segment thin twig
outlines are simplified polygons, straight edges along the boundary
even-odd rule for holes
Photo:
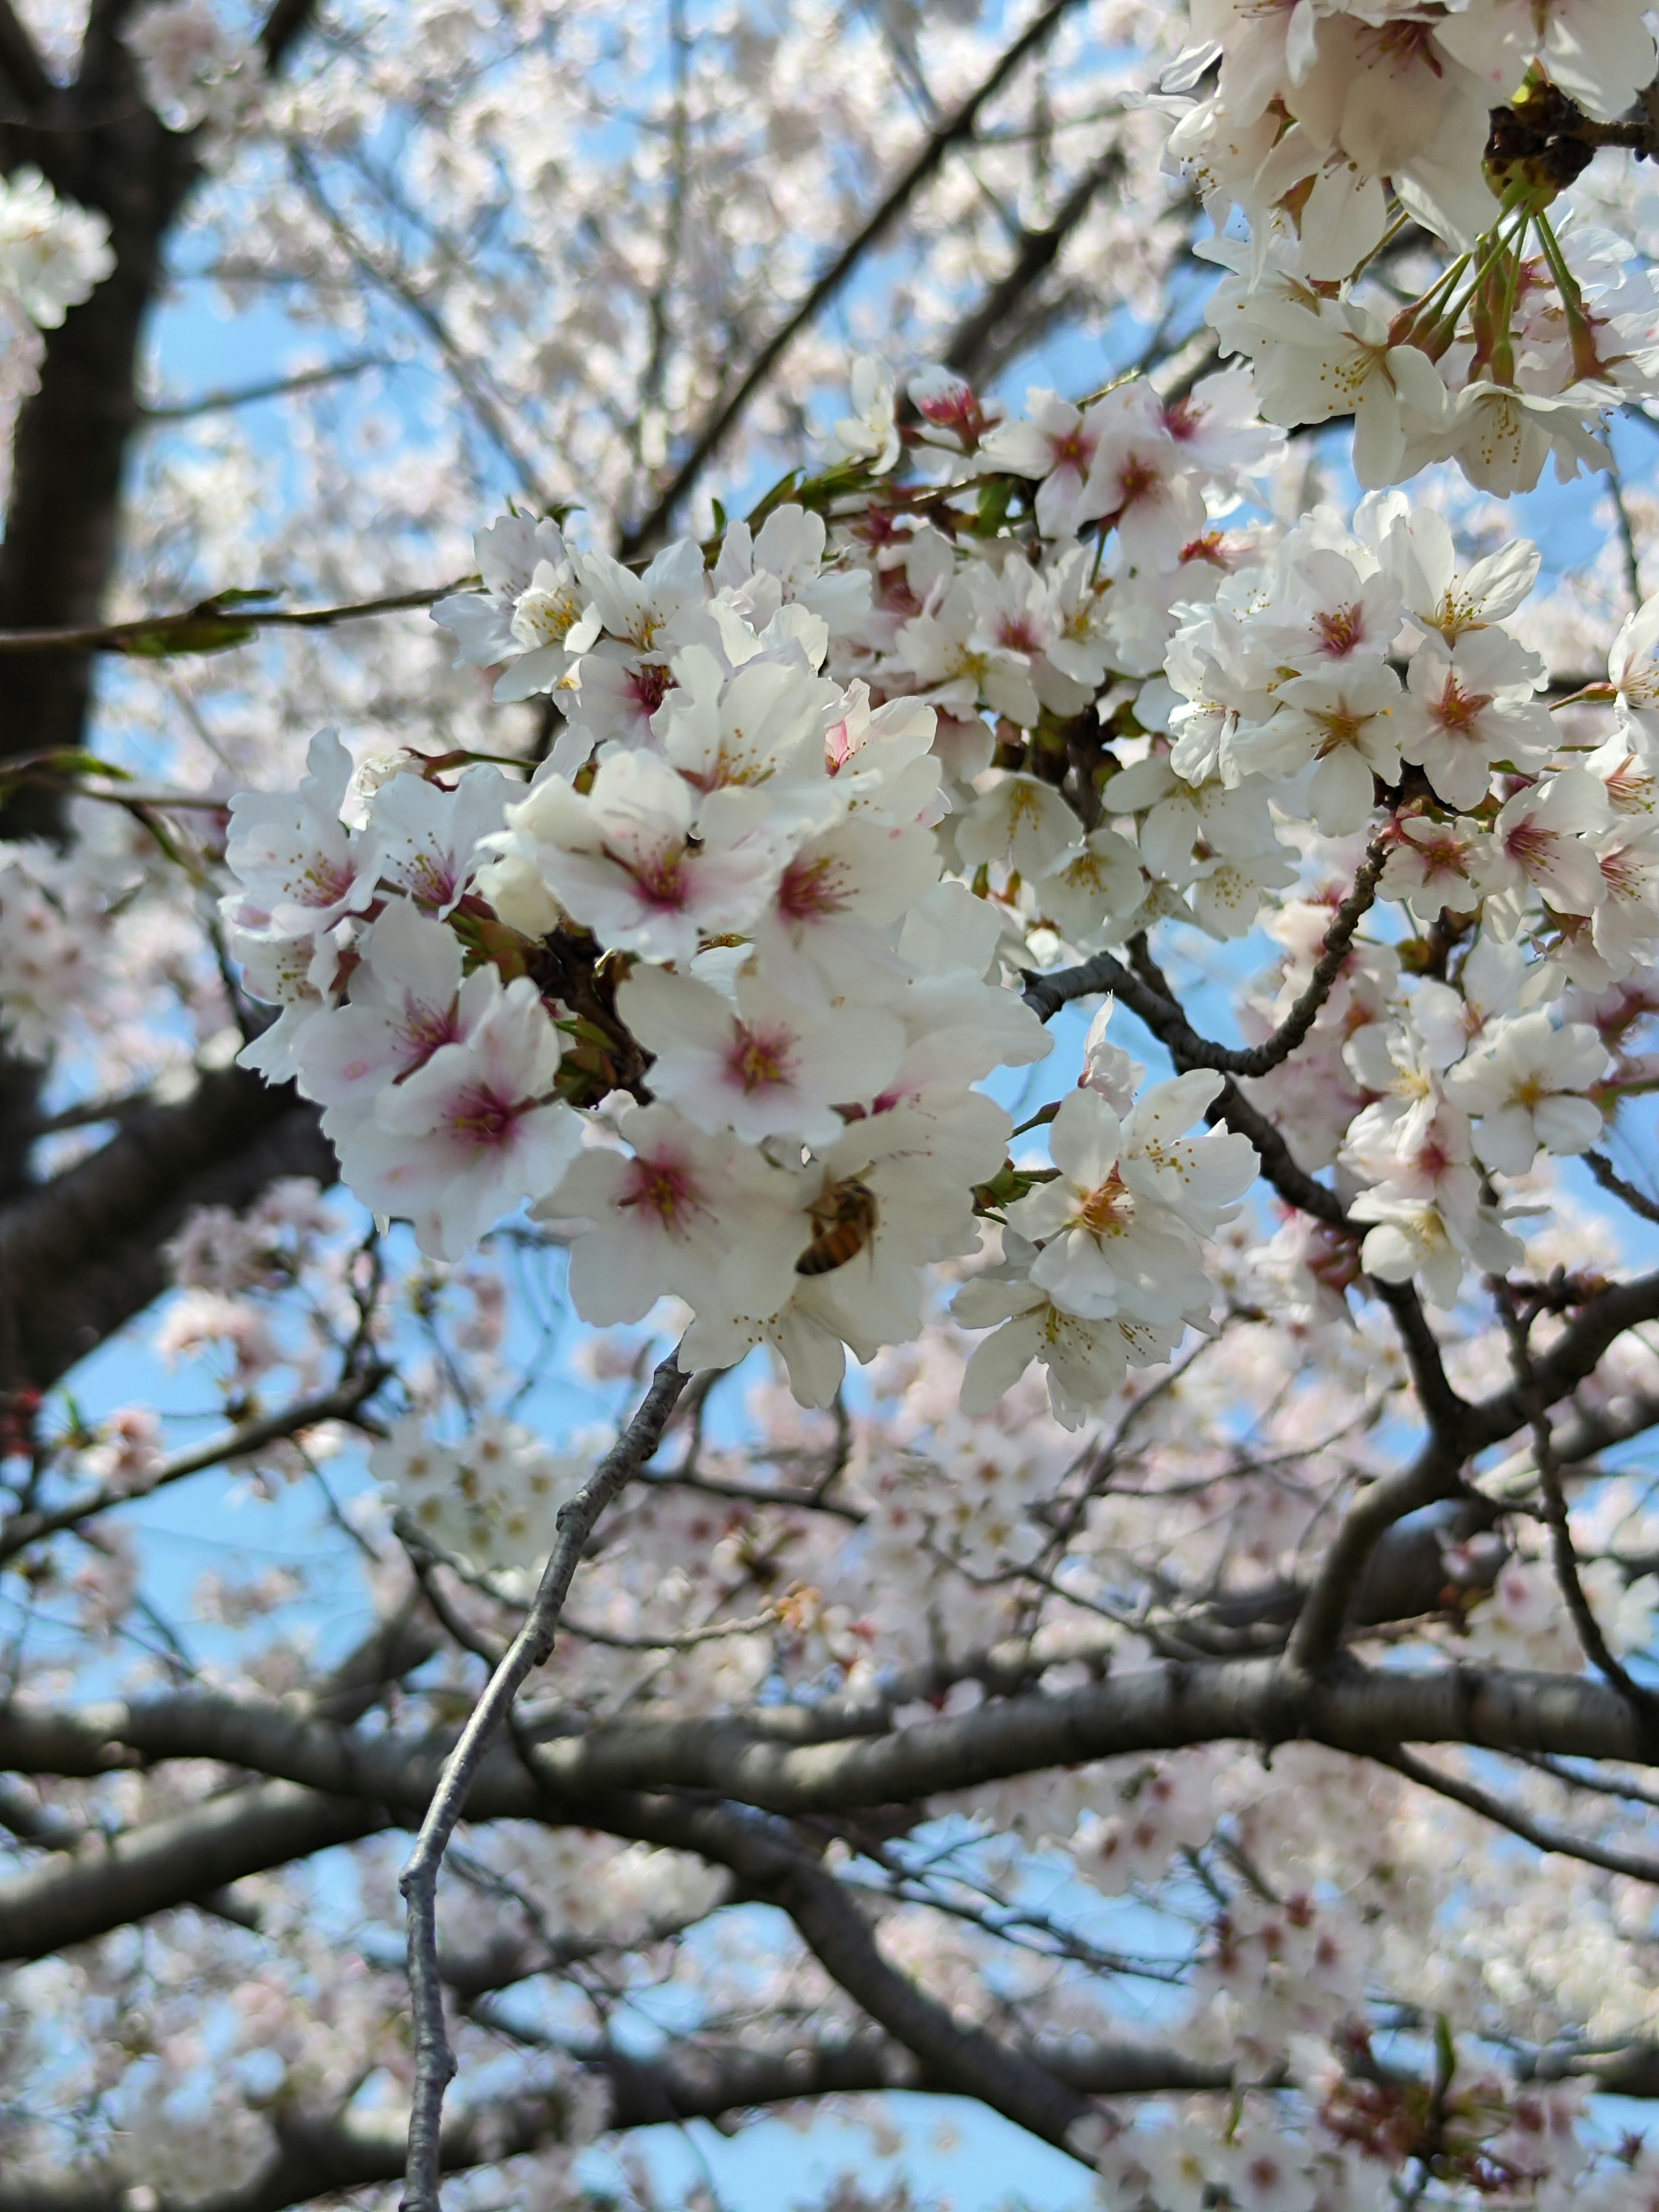
[[[980,112],[1033,52],[1045,40],[1075,0],[1048,0],[1048,3],[1005,52],[984,79],[931,134],[862,225],[761,347],[735,387],[714,409],[648,514],[623,539],[623,558],[653,549],[728,433],[793,340],[841,289],[866,253],[935,174],[953,147],[971,138]]]
[[[1611,1194],[1618,1197],[1640,1217],[1652,1223],[1659,1224],[1659,1202],[1647,1195],[1619,1175],[1605,1155],[1593,1151],[1583,1155],[1585,1164],[1598,1183]]]
[[[444,2092],[456,2066],[446,2027],[435,1925],[436,1887],[444,1853],[464,1809],[475,1773],[527,1675],[550,1656],[561,1613],[577,1565],[600,1515],[653,1454],[687,1381],[671,1354],[656,1369],[645,1398],[617,1443],[558,1516],[556,1538],[528,1616],[470,1717],[443,1771],[399,1885],[408,1907],[408,1968],[415,2038],[416,2069],[410,2121],[405,2185],[400,2212],[441,2212],[441,2125]]]
[[[466,577],[457,581],[366,601],[309,610],[262,609],[240,605],[223,605],[210,599],[192,609],[115,623],[0,631],[0,654],[68,651],[147,652],[174,637],[187,643],[192,635],[210,628],[227,630],[272,627],[323,628],[382,613],[423,608],[473,580]]]
[[[1606,472],[1618,525],[1623,556],[1626,588],[1632,615],[1643,606],[1644,597],[1640,570],[1640,562],[1631,515],[1625,495],[1624,480],[1614,450],[1610,427],[1603,427],[1601,441],[1607,455]]]
[[[1328,997],[1346,961],[1361,919],[1372,905],[1390,847],[1380,835],[1370,845],[1350,892],[1336,910],[1308,983],[1276,1030],[1262,1042],[1248,1048],[1231,1048],[1202,1037],[1190,1027],[1178,1005],[1133,973],[1108,951],[1075,967],[1047,974],[1025,973],[1024,1000],[1045,1022],[1071,1000],[1111,990],[1147,1025],[1184,1066],[1209,1068],[1236,1076],[1261,1077],[1289,1058],[1304,1040]]]
[[[0,1565],[32,1545],[111,1510],[149,1496],[161,1488],[228,1461],[246,1456],[329,1420],[351,1420],[391,1371],[375,1363],[349,1377],[331,1392],[235,1426],[191,1451],[157,1462],[124,1483],[104,1483],[58,1508],[21,1513],[0,1526]]]
[[[1546,1522],[1551,1532],[1553,1568],[1586,1657],[1628,1702],[1639,1718],[1650,1723],[1659,1718],[1659,1696],[1635,1681],[1611,1650],[1582,1585],[1550,1424],[1539,1391],[1528,1341],[1528,1328],[1507,1283],[1492,1277],[1489,1282],[1509,1339],[1516,1394],[1528,1420]]]
[[[142,405],[137,411],[140,422],[151,425],[193,420],[207,413],[234,410],[243,406],[279,398],[337,381],[350,380],[375,368],[398,367],[396,360],[383,355],[364,355],[276,379],[206,392],[191,401]]]
[[[1422,1761],[1402,1747],[1369,1754],[1415,1784],[1460,1804],[1506,1829],[1541,1851],[1572,1857],[1601,1869],[1659,1886],[1659,1860],[1615,1850],[1553,1829],[1534,1820],[1530,1814],[1464,1778],[1449,1776]]]

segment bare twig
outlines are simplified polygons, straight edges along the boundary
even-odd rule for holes
[[[1335,912],[1309,981],[1282,1022],[1268,1038],[1253,1047],[1231,1048],[1201,1037],[1190,1027],[1177,1004],[1105,951],[1076,967],[1044,975],[1026,972],[1024,1001],[1046,1022],[1070,1000],[1111,990],[1167,1045],[1182,1066],[1211,1068],[1233,1076],[1261,1077],[1289,1058],[1305,1039],[1342,969],[1361,919],[1375,902],[1377,885],[1389,848],[1381,836],[1370,844],[1352,888]]]
[[[1508,1284],[1496,1278],[1489,1279],[1509,1340],[1516,1392],[1528,1419],[1546,1522],[1551,1532],[1553,1568],[1586,1657],[1642,1717],[1650,1720],[1659,1717],[1659,1696],[1635,1681],[1611,1650],[1583,1586],[1550,1424],[1537,1382],[1528,1340],[1528,1328]]]
[[[1606,473],[1615,514],[1623,556],[1626,589],[1632,615],[1640,610],[1644,598],[1640,570],[1640,560],[1632,518],[1625,493],[1624,479],[1614,450],[1610,427],[1603,427],[1601,441],[1607,455]]]
[[[381,355],[365,355],[283,377],[240,386],[207,392],[191,401],[141,406],[140,421],[151,424],[191,420],[210,412],[228,411],[246,405],[288,396],[334,382],[355,378],[374,368],[397,366],[390,357]]]
[[[443,1771],[399,1884],[408,1908],[408,1966],[415,2030],[416,2066],[402,2212],[440,2212],[441,2102],[456,2063],[446,2029],[435,1927],[436,1885],[444,1853],[465,1808],[475,1773],[528,1674],[548,1658],[574,1571],[599,1516],[653,1454],[687,1381],[672,1354],[657,1367],[642,1403],[614,1447],[558,1516],[556,1538],[528,1616],[471,1717]]]
[[[1598,1183],[1611,1194],[1615,1195],[1640,1217],[1652,1223],[1659,1224],[1659,1202],[1650,1197],[1618,1174],[1605,1155],[1593,1151],[1583,1155],[1584,1163]]]
[[[194,1449],[160,1462],[125,1482],[106,1482],[54,1509],[19,1513],[0,1526],[0,1565],[33,1544],[100,1514],[150,1495],[159,1489],[228,1461],[245,1456],[328,1420],[350,1420],[390,1371],[375,1364],[349,1377],[332,1391],[226,1431]]]
[[[191,650],[193,637],[207,630],[230,632],[273,627],[324,628],[383,613],[426,607],[473,580],[460,580],[366,601],[311,610],[285,610],[205,601],[196,608],[121,623],[48,629],[0,630],[0,654],[98,650],[144,655],[164,653],[173,640],[177,650]],[[216,642],[238,641],[228,637]]]
[[[981,82],[932,133],[860,227],[756,354],[738,382],[707,419],[671,480],[648,513],[623,541],[624,558],[650,549],[657,544],[718,448],[796,337],[838,293],[871,248],[932,179],[952,149],[972,137],[980,112],[1051,33],[1074,0],[1051,0],[1007,49]]]
[[[1569,1856],[1604,1870],[1659,1886],[1659,1860],[1612,1850],[1549,1826],[1510,1802],[1463,1778],[1448,1775],[1419,1759],[1402,1747],[1371,1755],[1414,1783],[1463,1806],[1512,1832],[1542,1851]]]

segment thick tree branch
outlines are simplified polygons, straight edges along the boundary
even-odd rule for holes
[[[0,1388],[46,1388],[160,1294],[167,1281],[161,1249],[195,1206],[217,1203],[240,1209],[282,1176],[309,1176],[328,1186],[337,1173],[331,1148],[321,1134],[317,1109],[299,1100],[291,1086],[269,1086],[255,1074],[234,1068],[203,1073],[188,1099],[136,1109],[109,1143],[47,1184],[26,1190],[0,1211]]]
[[[1313,1676],[1268,1658],[1158,1664],[1059,1696],[1021,1695],[899,1730],[812,1741],[823,1729],[810,1708],[763,1708],[727,1718],[644,1717],[556,1735],[526,1715],[516,1750],[497,1749],[478,1762],[467,1802],[468,1820],[562,1818],[575,1825],[611,1827],[622,1792],[692,1790],[787,1816],[848,1813],[927,1801],[1010,1777],[1102,1759],[1224,1741],[1267,1743],[1302,1736],[1362,1755],[1432,1742],[1638,1764],[1659,1762],[1659,1729],[1606,1685],[1581,1677],[1450,1665],[1418,1671],[1347,1665]],[[35,1869],[0,1885],[0,1958],[36,1957],[309,1850],[331,1840],[417,1818],[429,1803],[443,1760],[443,1743],[388,1730],[359,1733],[279,1705],[184,1691],[136,1703],[59,1712],[16,1703],[0,1717],[0,1762],[18,1773],[84,1777],[141,1760],[209,1758],[276,1779],[126,1835],[84,1863]]]
[[[732,1868],[753,1897],[781,1905],[830,1978],[902,2045],[915,2054],[935,2084],[977,2099],[1043,2139],[1066,2148],[1068,2131],[1091,2110],[1090,2100],[1029,2055],[957,2019],[885,1960],[858,1900],[836,1876],[769,1824],[716,1807],[688,1808],[666,1801],[641,1808],[641,1826],[658,1820],[657,1838]]]
[[[1006,357],[1006,338],[1018,307],[1051,270],[1066,241],[1081,223],[1103,189],[1121,179],[1125,164],[1121,146],[1114,143],[1085,170],[1046,227],[1023,234],[1015,259],[957,325],[942,356],[943,364],[970,380],[981,374],[989,362]]]
[[[584,2071],[603,2076],[610,2093],[609,2130],[621,2132],[830,2097],[949,2086],[920,2069],[913,2055],[883,2034],[866,2033],[839,2040],[801,2041],[774,2046],[688,2045],[647,2062],[611,2046],[584,2058]],[[160,2176],[154,2212],[279,2212],[319,2197],[397,2179],[402,2170],[407,2117],[395,2109],[319,2113],[287,2106],[278,2109],[271,2154],[250,2179],[209,2196],[175,2191]],[[569,2096],[556,2087],[539,2097],[530,2094],[460,2108],[446,2119],[441,2156],[447,2174],[568,2140]],[[1060,2047],[1044,2061],[1057,2079],[1092,2094],[1227,2088],[1230,2072],[1154,2046],[1101,2045]],[[0,2181],[0,2212],[130,2212],[136,2175],[122,2166],[12,2174]]]

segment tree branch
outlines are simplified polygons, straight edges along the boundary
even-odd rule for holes
[[[409,1913],[409,1976],[414,2021],[416,2066],[404,2203],[406,2212],[440,2212],[441,2103],[455,2063],[446,2031],[435,1923],[436,1885],[445,1850],[465,1808],[475,1775],[529,1673],[546,1662],[575,1569],[600,1515],[653,1455],[687,1380],[672,1355],[658,1365],[645,1398],[617,1443],[557,1517],[556,1540],[528,1615],[468,1721],[445,1767],[399,1883]]]
[[[638,1826],[653,1827],[653,1837],[730,1867],[754,1897],[781,1906],[824,1970],[880,2026],[917,2057],[935,2085],[975,2098],[1040,2137],[1066,2149],[1069,2131],[1091,2111],[1091,2100],[1038,2061],[972,2025],[964,2025],[882,1957],[873,1931],[854,1897],[830,1870],[757,1820],[714,1807],[687,1808],[665,1799],[641,1807]]]
[[[811,1707],[761,1707],[725,1718],[643,1717],[570,1733],[571,1719],[525,1717],[514,1752],[498,1747],[477,1762],[465,1808],[468,1820],[554,1820],[633,1834],[619,1811],[627,1791],[694,1790],[789,1817],[913,1806],[1000,1779],[1103,1759],[1225,1741],[1269,1743],[1302,1735],[1364,1756],[1405,1744],[1460,1743],[1499,1751],[1659,1765],[1659,1727],[1606,1685],[1582,1677],[1454,1665],[1409,1670],[1348,1664],[1321,1676],[1268,1658],[1161,1663],[1060,1695],[1023,1694],[895,1731],[830,1735]],[[0,1958],[36,1957],[351,1835],[398,1824],[428,1808],[443,1759],[442,1739],[385,1729],[359,1732],[276,1704],[192,1690],[66,1713],[15,1702],[0,1716],[0,1764],[18,1774],[93,1775],[143,1760],[206,1758],[274,1779],[116,1838],[106,1853],[64,1867],[40,1867],[0,1884]]]
[[[1169,1048],[1182,1069],[1202,1067],[1246,1078],[1264,1076],[1288,1059],[1306,1038],[1343,968],[1360,921],[1375,902],[1378,881],[1388,857],[1389,847],[1380,836],[1371,843],[1352,889],[1335,912],[1309,981],[1285,1018],[1269,1037],[1251,1048],[1230,1048],[1204,1038],[1193,1030],[1171,994],[1157,989],[1105,951],[1072,969],[1025,975],[1024,1001],[1045,1023],[1067,1002],[1109,990],[1114,992]]]
[[[623,538],[623,558],[652,550],[661,541],[676,513],[723,441],[793,340],[842,289],[864,257],[934,175],[953,148],[971,137],[980,113],[1028,58],[1042,46],[1075,0],[1048,0],[1048,3],[1006,50],[975,89],[935,129],[854,235],[760,348],[735,387],[714,408],[649,512]]]
[[[0,1565],[32,1545],[106,1511],[151,1495],[162,1487],[330,1420],[349,1420],[391,1371],[376,1364],[349,1377],[330,1392],[234,1427],[194,1449],[160,1462],[126,1483],[106,1483],[57,1508],[16,1514],[0,1524]]]
[[[689,2045],[647,2061],[610,2045],[581,2058],[585,2071],[603,2076],[611,2094],[607,2131],[613,2133],[831,2097],[948,2086],[920,2069],[911,2053],[883,2034],[866,2032],[841,2040],[800,2041],[773,2046]],[[276,2109],[272,2153],[252,2178],[206,2197],[175,2190],[166,2178],[154,2197],[154,2212],[280,2212],[313,2199],[397,2179],[402,2170],[407,2119],[394,2108],[318,2113],[284,2106]],[[459,2108],[446,2119],[441,2150],[445,2173],[530,2153],[569,2138],[569,2096],[556,2088]],[[1059,2048],[1044,2061],[1057,2078],[1086,2092],[1108,2094],[1224,2089],[1232,2087],[1231,2071],[1162,2048],[1103,2044]],[[11,2172],[0,2185],[0,2212],[131,2212],[136,2177],[122,2165],[38,2173]]]
[[[240,386],[209,392],[189,402],[140,405],[139,416],[143,424],[151,425],[195,419],[206,413],[228,410],[287,396],[333,382],[353,379],[374,368],[397,366],[389,356],[366,355],[290,375]]]
[[[0,1212],[0,1388],[45,1389],[158,1295],[167,1283],[161,1249],[194,1207],[212,1203],[241,1208],[283,1176],[310,1176],[327,1188],[337,1177],[332,1150],[321,1134],[317,1109],[299,1100],[291,1085],[269,1086],[253,1073],[234,1068],[202,1073],[191,1095],[179,1103],[137,1109],[109,1142],[47,1184],[27,1188]]]
[[[289,627],[304,629],[325,628],[384,613],[425,607],[474,580],[465,577],[458,581],[364,601],[311,610],[265,609],[230,603],[234,595],[212,597],[191,609],[111,624],[95,624],[51,629],[0,630],[0,655],[96,650],[153,658],[183,653],[222,650],[260,629]]]
[[[1378,1762],[1390,1766],[1413,1783],[1460,1804],[1518,1836],[1540,1851],[1573,1857],[1595,1868],[1659,1886],[1659,1860],[1611,1850],[1548,1826],[1508,1802],[1462,1778],[1449,1776],[1420,1760],[1401,1747],[1393,1752],[1375,1753]]]
[[[1015,260],[958,324],[942,356],[943,365],[971,380],[978,374],[994,351],[1005,358],[1006,349],[997,342],[1006,336],[1016,307],[1046,276],[1102,190],[1121,177],[1125,164],[1121,146],[1115,143],[1083,173],[1046,228],[1023,232]]]

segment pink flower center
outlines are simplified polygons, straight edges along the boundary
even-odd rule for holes
[[[674,680],[667,665],[661,663],[646,663],[633,672],[629,680],[628,689],[642,714],[648,718],[661,705],[668,690],[674,688]]]
[[[1097,441],[1087,434],[1080,425],[1064,434],[1050,439],[1054,470],[1072,469],[1080,475],[1085,475],[1092,463]]]
[[[1491,695],[1463,695],[1455,676],[1449,676],[1440,699],[1433,708],[1434,718],[1448,733],[1467,738],[1480,715],[1492,702]]]
[[[736,1040],[727,1059],[728,1069],[746,1095],[785,1085],[793,1079],[792,1049],[797,1039],[789,1032],[781,1029],[765,1030],[738,1024]]]
[[[458,887],[453,860],[448,854],[422,853],[414,857],[409,870],[410,890],[419,904],[434,907],[446,905],[454,898]]]
[[[320,908],[332,904],[347,895],[352,885],[353,872],[349,864],[327,860],[319,857],[313,861],[304,872],[296,894],[296,903]]]
[[[676,1236],[687,1234],[690,1216],[708,1212],[701,1200],[690,1172],[681,1163],[668,1157],[650,1158],[640,1156],[629,1163],[627,1191],[617,1201],[621,1207],[639,1209],[654,1214],[665,1230]]]
[[[786,869],[777,893],[778,914],[789,921],[805,921],[844,910],[848,902],[839,881],[840,871],[829,855],[805,861],[797,859]]]
[[[422,1063],[441,1046],[459,1040],[454,1000],[443,1009],[419,1004],[407,996],[404,1004],[404,1039],[410,1051],[419,1055],[417,1064]]]
[[[1504,848],[1509,856],[1524,869],[1530,870],[1548,865],[1553,856],[1558,836],[1534,821],[1522,820],[1506,834],[1504,840]]]
[[[1361,607],[1356,603],[1335,610],[1321,610],[1315,614],[1313,626],[1319,634],[1327,653],[1332,658],[1346,658],[1363,641],[1364,629]]]
[[[1126,510],[1136,503],[1155,495],[1162,490],[1164,481],[1161,471],[1148,460],[1139,455],[1130,455],[1119,472],[1118,483],[1121,497],[1120,511]]]
[[[656,854],[636,860],[629,866],[643,902],[660,911],[681,911],[687,903],[688,888],[685,879],[686,854],[682,846],[665,846]]]
[[[479,1149],[497,1148],[510,1141],[524,1113],[528,1110],[529,1102],[507,1100],[485,1084],[457,1095],[448,1117],[451,1133]]]
[[[1194,409],[1190,398],[1182,398],[1166,406],[1163,410],[1164,427],[1169,435],[1178,441],[1183,441],[1196,434],[1203,420],[1202,412]]]

